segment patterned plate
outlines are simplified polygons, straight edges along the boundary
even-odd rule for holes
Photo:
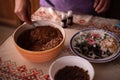
[[[117,58],[120,54],[120,41],[118,37],[118,36],[111,32],[103,30],[104,29],[90,28],[88,29],[80,30],[80,31],[73,35],[73,36],[70,41],[70,45],[71,49],[75,54],[84,58],[90,61],[91,62],[98,63],[102,63],[111,61]]]

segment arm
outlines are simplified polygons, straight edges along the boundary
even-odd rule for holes
[[[95,11],[98,13],[103,13],[109,9],[110,4],[110,0],[95,0],[94,5]]]
[[[29,24],[32,24],[31,17],[31,5],[30,0],[15,0],[15,10],[14,10],[17,16],[23,21],[24,21]]]

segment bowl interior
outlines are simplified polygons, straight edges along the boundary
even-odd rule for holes
[[[63,36],[63,39],[59,45],[56,46],[58,46],[62,44],[64,42],[65,38],[65,33],[63,28],[58,24],[50,21],[44,20],[37,20],[39,21],[34,21],[32,22],[36,25],[34,26],[40,26],[38,27],[43,26],[51,26],[56,28],[59,29]],[[22,24],[24,25],[19,26],[15,31],[13,35],[14,40],[16,44],[17,46],[17,43],[16,43],[18,38],[20,34],[27,30],[35,28],[31,25],[27,24]],[[38,51],[33,51],[36,52]]]
[[[120,48],[119,39],[114,33],[100,29],[92,28],[93,29],[88,29],[82,30],[73,35],[73,36],[70,41],[70,46],[72,50],[75,54],[84,58],[90,61],[90,62],[99,63],[107,62],[113,60],[118,57],[120,52]],[[89,57],[85,55],[84,55],[75,49],[76,43],[77,42],[81,43],[82,39],[80,39],[78,39],[82,37],[80,36],[84,36],[80,34],[84,34],[85,35],[87,31],[87,35],[89,32],[95,33],[95,34],[97,37],[96,33],[100,35],[100,36],[104,36],[102,35],[107,34],[108,35],[116,41],[117,51],[109,56],[108,57],[100,58],[98,59]],[[83,40],[87,40],[85,39],[83,39]],[[105,39],[100,39],[103,40]],[[101,41],[99,43],[102,41],[98,40]]]
[[[54,80],[54,77],[56,73],[59,69],[61,69],[66,66],[77,66],[84,69],[85,70],[87,70],[90,77],[90,80],[92,80],[94,76],[94,70],[91,64],[86,60],[80,57],[76,56],[67,56],[60,58],[53,62],[50,67],[49,70],[49,74],[51,79]]]

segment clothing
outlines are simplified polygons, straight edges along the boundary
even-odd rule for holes
[[[54,9],[67,12],[68,10],[72,10],[74,12],[72,13],[81,14],[89,14],[96,15],[97,14],[94,10],[93,6],[94,2],[94,0],[47,0],[47,1],[45,0],[40,0],[40,5],[46,7],[53,7]],[[48,2],[46,2],[49,1],[53,4],[51,4]]]

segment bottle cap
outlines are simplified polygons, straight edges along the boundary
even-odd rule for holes
[[[72,10],[69,10],[68,12],[68,16],[72,16]]]
[[[62,19],[66,19],[66,16],[63,12],[62,15]]]

